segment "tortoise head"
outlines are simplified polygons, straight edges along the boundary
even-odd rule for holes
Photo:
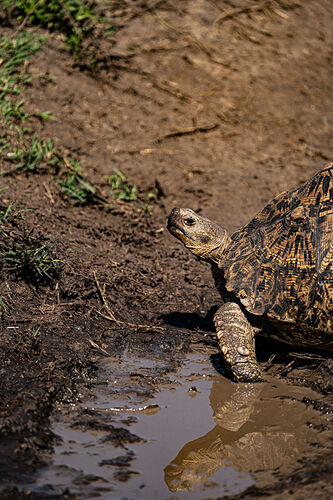
[[[205,260],[217,263],[221,260],[222,256],[230,241],[230,237],[227,231],[208,219],[202,217],[198,215],[191,209],[180,208],[176,207],[172,211],[168,219],[168,223],[167,228],[171,234],[177,238],[195,255]]]

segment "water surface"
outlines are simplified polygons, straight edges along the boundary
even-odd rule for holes
[[[79,405],[69,406],[59,413],[53,422],[53,431],[63,440],[56,448],[51,462],[40,474],[36,487],[40,490],[62,491],[66,487],[70,492],[80,494],[82,498],[123,499],[196,499],[240,493],[253,484],[263,485],[273,482],[278,474],[294,470],[300,457],[317,454],[331,436],[327,426],[329,417],[304,404],[303,398],[320,399],[320,395],[309,389],[289,385],[285,382],[268,377],[263,384],[235,384],[216,372],[209,360],[209,353],[206,349],[189,354],[175,373],[169,373],[164,383],[157,385],[154,391],[154,376],[158,382],[161,375],[169,370],[168,362],[143,358],[127,353],[120,359],[107,358],[101,363],[100,378],[94,398]]]

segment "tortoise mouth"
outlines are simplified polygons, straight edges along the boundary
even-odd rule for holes
[[[167,227],[168,231],[172,234],[182,233],[180,234],[185,235],[183,229],[173,222],[170,222],[169,220]]]
[[[170,214],[168,218],[167,229],[171,234],[179,239],[184,243],[190,240],[194,239],[188,234],[186,226],[184,226],[184,218],[182,213],[182,209],[175,207]]]
[[[184,230],[184,229],[174,222],[173,221],[169,221],[167,227],[168,231],[173,235],[176,236],[185,237],[188,239],[192,239]]]

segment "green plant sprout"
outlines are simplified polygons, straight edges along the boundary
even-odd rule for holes
[[[111,186],[110,192],[111,196],[119,200],[130,201],[138,201],[137,190],[137,186],[135,185],[131,186],[128,182],[126,176],[118,169],[114,168],[114,174],[110,175],[107,179],[108,184]]]
[[[10,223],[14,221],[19,218],[24,220],[24,216],[23,213],[29,210],[30,209],[27,209],[13,210],[13,206],[17,202],[13,201],[6,208],[0,206],[0,224]]]
[[[31,331],[32,336],[36,341],[40,335],[40,330],[41,326],[37,326],[39,327],[33,327],[32,326]]]
[[[50,112],[46,111],[45,112],[37,113],[36,113],[33,115],[43,119],[47,119],[53,121],[58,121],[58,118],[51,114]]]
[[[0,297],[0,314],[5,313],[7,312],[9,308],[8,305],[3,297]]]

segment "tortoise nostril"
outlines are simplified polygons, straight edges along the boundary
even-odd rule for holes
[[[178,207],[174,207],[176,208],[173,208],[169,216],[168,221],[168,226],[173,226],[175,223],[177,219],[178,221],[180,209]]]

